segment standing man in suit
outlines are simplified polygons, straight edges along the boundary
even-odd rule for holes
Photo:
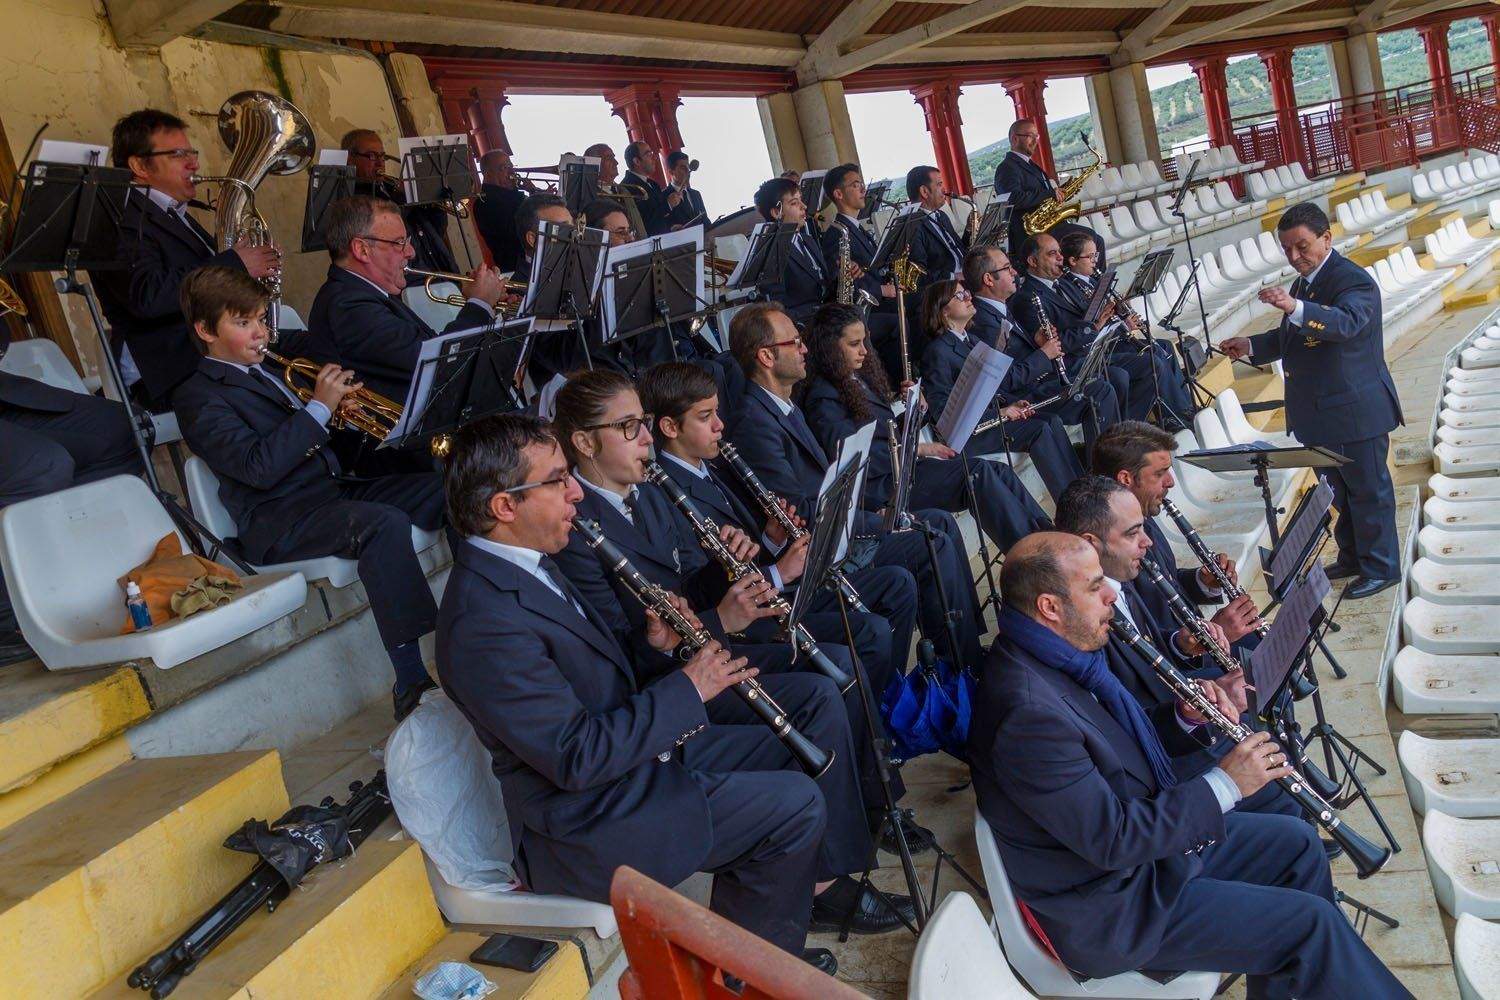
[[[1221,346],[1228,355],[1262,364],[1281,359],[1285,371],[1287,428],[1302,444],[1324,446],[1350,459],[1346,465],[1319,471],[1333,489],[1338,516],[1334,531],[1339,554],[1328,570],[1331,579],[1354,577],[1343,593],[1348,600],[1369,597],[1394,585],[1400,576],[1394,490],[1387,462],[1390,430],[1404,423],[1399,398],[1384,357],[1380,289],[1363,268],[1334,251],[1328,217],[1312,202],[1289,207],[1277,224],[1277,234],[1287,258],[1299,275],[1289,290],[1266,288],[1259,298],[1286,314],[1277,330],[1250,337],[1229,338]]]
[[[390,201],[357,194],[333,203],[325,214],[324,235],[331,259],[327,279],[316,295],[309,315],[308,356],[317,361],[335,363],[357,371],[373,390],[399,402],[405,400],[419,358],[422,342],[437,335],[400,297],[406,288],[405,267],[414,260],[415,248],[398,207]],[[471,272],[470,298],[444,332],[481,326],[494,320],[494,304],[503,298],[503,284],[496,269],[482,266]]]
[[[475,225],[489,252],[495,267],[502,272],[514,272],[523,260],[523,250],[515,223],[516,212],[527,194],[520,190],[510,156],[503,149],[492,149],[481,157],[480,164],[484,179],[480,195],[472,207]]]
[[[1017,119],[1009,130],[1010,150],[997,166],[994,178],[994,190],[996,198],[1008,194],[1013,209],[1009,225],[1009,251],[1018,260],[1026,259],[1021,247],[1027,236],[1024,226],[1024,216],[1050,199],[1055,199],[1059,192],[1057,182],[1034,159],[1040,144],[1039,124],[1030,119]],[[1105,267],[1105,244],[1096,231],[1072,221],[1064,221],[1053,226],[1050,232],[1059,239],[1068,232],[1081,231],[1092,235],[1099,249],[1098,267]]]
[[[766,290],[767,297],[779,303],[798,325],[806,325],[820,305],[829,300],[836,286],[836,276],[818,241],[807,232],[807,212],[798,184],[784,177],[765,181],[755,192],[754,202],[764,221],[795,224],[800,228],[793,237],[780,278]]]
[[[674,196],[680,196],[680,200],[670,210],[667,221],[673,230],[700,224],[707,226],[710,221],[701,194],[691,186],[692,162],[687,154],[680,149],[668,154],[665,160],[670,181],[664,195],[670,200]]]
[[[624,159],[626,171],[621,184],[646,191],[647,198],[636,202],[647,237],[661,235],[671,230],[670,214],[684,202],[684,193],[679,190],[666,191],[650,174],[650,166],[656,154],[649,144],[643,141],[629,143],[625,150]]]
[[[847,163],[830,169],[824,177],[824,194],[835,207],[834,223],[822,232],[821,241],[824,259],[836,269],[842,234],[848,235],[851,264],[856,268],[854,273],[855,305],[860,305],[860,291],[869,297],[865,319],[873,344],[893,384],[899,383],[902,370],[895,304],[896,291],[892,282],[868,271],[878,247],[874,236],[860,224],[859,217],[866,206],[866,184],[857,164]]]
[[[189,271],[208,263],[239,269],[260,280],[280,270],[282,253],[274,246],[240,247],[217,253],[215,237],[186,212],[190,205],[201,207],[193,178],[199,171],[198,151],[191,146],[184,121],[164,111],[145,108],[122,117],[114,125],[111,142],[111,163],[131,170],[133,187],[127,195],[119,228],[118,255],[125,268],[102,272],[95,277],[102,309],[112,329],[117,356],[123,344],[139,373],[146,403],[157,412],[168,410],[172,391],[196,369],[199,355],[179,304],[180,283]]]
[[[348,152],[350,162],[355,168],[354,194],[373,196],[397,205],[409,232],[414,266],[426,270],[456,272],[457,264],[448,242],[447,227],[448,215],[440,205],[430,204],[407,206],[401,182],[385,173],[386,162],[399,162],[398,158],[387,155],[380,135],[372,130],[360,128],[348,131],[341,139],[341,148]],[[420,284],[423,279],[414,277],[410,283]]]
[[[906,190],[909,201],[918,205],[925,218],[912,237],[909,245],[910,259],[924,269],[915,291],[906,296],[909,328],[920,327],[920,303],[927,287],[937,281],[961,275],[965,247],[945,209],[949,201],[942,173],[935,167],[923,165],[911,169],[906,176]]]
[[[1149,713],[1132,698],[1107,666],[1106,645],[1117,602],[1093,548],[1080,537],[1038,532],[1012,547],[1002,570],[1001,632],[980,679],[970,731],[970,759],[978,808],[991,827],[1012,888],[1067,967],[1087,977],[1104,977],[1140,969],[1159,971],[1209,970],[1247,974],[1249,996],[1306,999],[1411,996],[1370,951],[1335,902],[1327,858],[1312,827],[1289,816],[1242,814],[1235,805],[1290,770],[1285,754],[1264,732],[1251,735],[1204,773],[1183,782],[1173,769],[1173,757],[1205,748],[1204,718],[1188,705],[1168,703]],[[1204,692],[1225,715],[1235,710],[1216,686]]]
[[[649,655],[668,665],[658,681],[640,683],[635,661],[550,558],[566,546],[581,491],[555,438],[544,423],[524,415],[485,418],[458,431],[445,474],[447,504],[459,541],[439,618],[436,660],[442,686],[470,722],[488,752],[504,793],[517,870],[529,890],[607,901],[614,870],[626,864],[669,886],[700,870],[716,874],[710,906],[716,913],[830,973],[837,967],[828,951],[803,952],[828,811],[822,794],[769,731],[756,723],[710,724],[705,705],[757,672],[714,641],[676,668],[668,657],[680,640],[654,616],[649,619]],[[823,705],[814,705],[796,721],[812,739],[826,738]]]

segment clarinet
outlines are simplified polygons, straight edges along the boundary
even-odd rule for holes
[[[1207,651],[1210,656],[1226,673],[1241,669],[1241,665],[1220,647],[1207,627],[1208,623],[1189,606],[1162,572],[1149,558],[1141,558],[1141,571],[1166,598],[1172,615],[1182,627],[1188,630]]]
[[[792,542],[799,540],[808,533],[796,523],[759,479],[754,471],[731,443],[720,443],[720,454],[750,492],[758,505],[766,516],[777,523]],[[868,613],[868,609],[863,603],[857,591],[842,571],[834,566],[831,571],[832,581],[847,603],[857,612]]]
[[[604,536],[597,522],[577,516],[573,523],[586,543],[605,561],[616,578],[644,608],[652,612],[682,640],[675,650],[677,658],[686,661],[714,639],[706,630],[696,625],[671,604],[664,589],[644,578],[619,549]],[[832,763],[835,753],[817,747],[791,724],[788,716],[754,678],[735,682],[732,688],[759,718],[769,726],[808,774],[816,778],[822,775]]]
[[[751,576],[763,577],[758,568],[735,557],[719,537],[719,526],[700,512],[694,504],[656,462],[646,462],[645,481],[659,486],[688,521],[701,546],[723,567],[732,583]],[[795,652],[806,656],[816,670],[826,676],[836,684],[840,692],[848,692],[855,680],[825,654],[805,626],[799,623],[791,631],[790,638]],[[791,606],[778,594],[772,594],[768,605],[784,623],[790,614]]]
[[[1183,535],[1199,562],[1210,571],[1224,595],[1226,602],[1234,602],[1246,592],[1231,580],[1225,570],[1219,564],[1216,557],[1185,516],[1168,497],[1162,497],[1162,507]],[[1263,637],[1269,635],[1270,625],[1263,620],[1259,620],[1254,630]]]
[[[1059,336],[1044,308],[1043,304],[1039,295],[1033,294],[1031,298],[1038,315],[1040,325],[1038,330],[1047,334],[1046,339],[1058,339]],[[1068,388],[1070,384],[1063,354],[1059,354],[1056,358],[1052,359],[1055,370],[1064,389]]]
[[[1368,878],[1382,869],[1393,852],[1387,847],[1379,847],[1345,825],[1336,809],[1315,792],[1296,770],[1292,769],[1290,773],[1275,780],[1318,824],[1345,852],[1355,866],[1360,879]],[[1205,718],[1211,724],[1237,744],[1252,735],[1252,730],[1220,712],[1199,686],[1166,660],[1135,628],[1117,614],[1109,625],[1115,635],[1148,660],[1159,678],[1184,702]]]

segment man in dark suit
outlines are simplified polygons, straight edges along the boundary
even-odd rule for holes
[[[1119,421],[1119,401],[1109,379],[1096,378],[1067,399],[1055,399],[1063,390],[1056,363],[1063,353],[1063,340],[1027,334],[1010,308],[1016,291],[1017,271],[1007,255],[997,248],[976,248],[965,255],[964,282],[974,298],[976,310],[968,331],[977,339],[1008,354],[1014,361],[1001,382],[1000,391],[1007,405],[1021,400],[1035,405],[1052,398],[1045,411],[1069,425],[1081,423],[1086,447],[1091,447],[1103,428]]]
[[[711,222],[701,195],[697,189],[691,187],[691,177],[695,162],[683,150],[675,150],[667,155],[666,161],[669,183],[664,193],[669,203],[668,223],[671,230],[702,224],[706,226]],[[676,202],[672,205],[673,196],[680,196]]]
[[[502,149],[493,149],[482,156],[480,162],[483,178],[480,195],[473,204],[474,223],[488,250],[495,267],[503,272],[513,272],[523,263],[524,251],[515,223],[516,212],[527,194],[519,189],[517,177],[509,155]]]
[[[1334,251],[1328,217],[1312,202],[1289,207],[1278,222],[1277,233],[1288,260],[1299,274],[1289,291],[1278,288],[1262,289],[1260,299],[1286,314],[1277,330],[1250,337],[1229,338],[1221,346],[1231,357],[1248,358],[1259,364],[1282,360],[1286,382],[1287,429],[1303,444],[1325,446],[1351,460],[1344,465],[1319,471],[1332,488],[1338,515],[1334,531],[1339,555],[1329,570],[1330,579],[1354,577],[1343,593],[1348,600],[1368,597],[1396,584],[1400,577],[1394,489],[1387,463],[1390,430],[1404,423],[1399,398],[1385,360],[1380,290],[1363,268]]]
[[[638,141],[628,144],[623,155],[626,170],[621,182],[628,190],[637,189],[646,192],[646,197],[636,202],[647,237],[661,235],[671,230],[670,214],[684,201],[683,193],[677,190],[667,191],[650,175],[656,153],[647,142]]]
[[[626,864],[669,886],[700,870],[714,872],[713,911],[829,972],[837,966],[828,952],[803,953],[827,817],[824,795],[768,730],[747,718],[736,724],[710,724],[705,705],[756,673],[714,641],[649,684],[640,681],[636,660],[550,559],[566,545],[581,492],[552,433],[536,418],[509,414],[472,423],[459,432],[444,475],[451,520],[460,537],[439,620],[436,659],[442,685],[487,748],[504,793],[517,870],[529,889],[606,901],[615,869]],[[794,711],[800,731],[826,750],[843,722],[836,696],[825,694]],[[665,662],[679,640],[659,620],[651,620],[648,655]],[[847,752],[847,735],[834,751]]]
[[[1329,867],[1316,835],[1308,825],[1288,816],[1243,814],[1234,806],[1289,770],[1284,752],[1263,733],[1253,734],[1197,778],[1178,780],[1172,758],[1207,746],[1202,716],[1185,704],[1167,702],[1147,713],[1109,670],[1104,650],[1117,598],[1088,542],[1073,536],[1039,532],[1008,552],[1002,575],[1001,633],[979,682],[970,733],[970,759],[978,808],[992,829],[1011,887],[1066,966],[1086,977],[1103,977],[1139,969],[1166,972],[1204,969],[1248,974],[1250,996],[1319,998],[1411,996],[1370,951],[1335,903]],[[1204,692],[1227,715],[1234,710],[1216,686]]]
[[[437,335],[400,297],[406,286],[404,270],[416,253],[401,215],[389,201],[357,195],[334,202],[325,216],[324,235],[332,261],[327,280],[315,296],[309,317],[306,353],[313,360],[338,364],[356,372],[371,389],[399,402],[404,402],[415,371],[423,342]],[[481,266],[472,273],[473,281],[465,288],[471,297],[443,332],[484,326],[494,320],[493,303],[500,301],[505,291],[497,270]]]
[[[730,349],[748,384],[726,435],[769,490],[800,511],[816,513],[818,491],[830,460],[801,412],[791,401],[792,387],[806,377],[806,348],[788,314],[775,303],[757,303],[743,309],[730,324]],[[913,512],[933,530],[933,564],[920,531],[882,533],[880,517],[866,512],[856,516],[855,533],[877,537],[872,564],[906,566],[918,580],[919,620],[924,633],[942,648],[950,609],[957,619],[960,656],[972,664],[980,656],[978,598],[956,521],[944,511],[926,510]],[[952,607],[948,609],[939,598],[939,587]]]
[[[807,212],[797,183],[785,178],[775,178],[762,183],[754,195],[754,204],[765,221],[794,224],[801,227],[793,237],[780,278],[764,289],[767,298],[779,303],[799,326],[806,324],[820,305],[830,299],[836,286],[836,276],[818,241],[807,230]]]
[[[850,263],[855,267],[854,290],[855,304],[866,311],[865,320],[872,341],[893,384],[899,384],[902,370],[895,304],[895,289],[892,282],[868,271],[878,247],[875,237],[859,223],[859,217],[866,207],[866,185],[858,166],[850,162],[830,169],[824,178],[824,194],[835,207],[833,223],[820,235],[824,258],[834,270],[836,280],[841,240],[848,235]]]
[[[267,341],[264,289],[241,272],[213,265],[193,272],[183,283],[183,309],[203,350],[198,369],[173,397],[184,440],[218,477],[220,499],[235,522],[241,551],[251,563],[262,564],[335,556],[356,559],[377,628],[396,673],[393,699],[398,722],[417,704],[422,691],[431,686],[417,641],[435,626],[436,608],[426,576],[413,548],[412,526],[435,530],[442,518],[441,482],[433,473],[411,473],[359,479],[346,478],[329,442],[328,425],[349,393],[359,386],[351,372],[329,363],[319,372],[311,399],[305,404],[259,366]]]
[[[1040,135],[1037,123],[1029,119],[1017,119],[1009,130],[1010,149],[996,168],[993,185],[996,198],[1007,195],[1013,208],[1009,224],[1009,250],[1013,258],[1025,261],[1022,246],[1027,236],[1024,226],[1024,216],[1058,194],[1058,184],[1034,159],[1040,144]],[[1064,221],[1053,226],[1050,232],[1059,239],[1069,232],[1080,231],[1093,235],[1099,249],[1098,267],[1105,267],[1105,244],[1095,230],[1071,221]]]
[[[935,167],[923,165],[911,169],[906,176],[906,190],[909,201],[919,206],[925,219],[913,235],[910,245],[910,259],[924,269],[918,288],[908,299],[920,302],[921,294],[932,282],[957,277],[961,272],[965,247],[945,209],[949,202],[942,173]]]
[[[179,305],[179,287],[186,273],[207,263],[237,268],[260,280],[280,270],[281,254],[275,246],[240,247],[217,253],[215,237],[187,213],[188,206],[201,207],[193,178],[199,171],[198,151],[191,146],[184,121],[164,111],[143,108],[116,121],[110,146],[113,165],[129,169],[135,186],[128,192],[119,226],[118,257],[124,269],[99,272],[94,278],[103,312],[110,325],[117,356],[124,345],[140,374],[146,403],[162,413],[169,407],[171,392],[195,370],[199,356]]]
[[[349,153],[349,163],[355,168],[354,194],[371,196],[393,203],[398,207],[410,237],[410,245],[414,252],[413,266],[426,270],[455,272],[458,265],[448,241],[448,214],[440,204],[407,205],[402,183],[385,172],[386,163],[400,161],[386,153],[380,135],[372,130],[358,128],[349,131],[341,138],[341,148]],[[424,280],[414,275],[408,283],[419,284]]]
[[[25,377],[0,370],[0,509],[15,503],[115,475],[141,473],[142,463],[123,404],[62,389]],[[19,630],[0,569],[0,666],[32,655]],[[10,340],[0,329],[0,353]]]

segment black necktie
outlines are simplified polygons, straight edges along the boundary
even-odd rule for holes
[[[281,388],[274,381],[259,368],[251,366],[246,369],[247,373],[264,389],[279,400],[289,410],[294,410],[298,408]]]
[[[583,610],[581,599],[576,595],[571,583],[550,556],[543,555],[539,562],[539,566],[556,587],[564,600],[573,606],[574,610],[584,617],[588,617]]]
[[[632,488],[622,500],[622,505],[627,519],[634,525],[636,524],[635,516],[636,512],[636,506],[638,499],[638,493],[636,489]]]

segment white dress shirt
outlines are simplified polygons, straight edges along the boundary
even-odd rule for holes
[[[768,397],[783,416],[789,416],[792,414],[794,407],[790,401],[783,398],[763,386],[757,384],[756,387]]]
[[[164,211],[177,217],[191,233],[201,241],[210,252],[217,252],[216,248],[204,241],[202,236],[189,220],[186,209],[186,204],[157,189],[148,187],[146,193],[149,199]]]
[[[1304,312],[1304,302],[1300,299],[1296,299],[1293,311],[1289,315],[1289,321],[1291,325],[1299,327],[1303,326]],[[1310,275],[1303,279],[1303,287],[1304,291],[1309,288],[1333,254],[1331,249],[1329,253]]]
[[[475,547],[506,560],[541,582],[544,586],[571,606],[582,616],[587,617],[580,606],[539,566],[543,553],[536,550],[497,542],[481,536],[469,536],[466,540]]]
[[[246,365],[208,355],[209,360],[237,369],[247,374],[255,373],[275,385],[287,398],[290,402],[303,409],[316,420],[319,425],[326,428],[332,414],[328,407],[319,400],[313,399],[304,404],[280,379],[267,373],[260,365]]]
[[[637,492],[636,487],[632,487],[625,497],[595,484],[588,480],[575,468],[572,475],[582,485],[601,497],[615,509],[631,524],[635,525],[634,515],[627,505],[627,497],[633,500]]]

